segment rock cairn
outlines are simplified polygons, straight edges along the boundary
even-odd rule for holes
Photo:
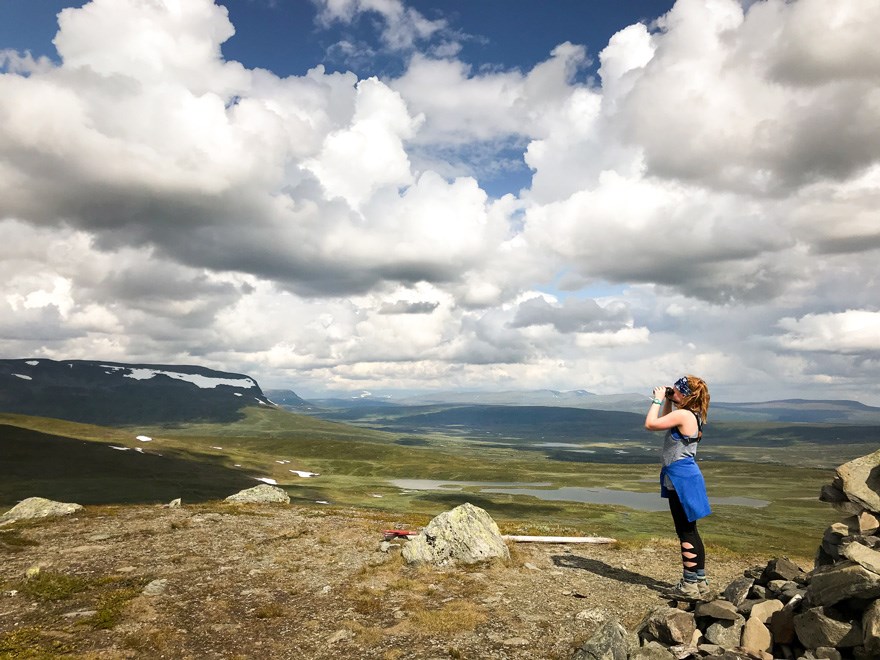
[[[574,660],[684,660],[688,658],[711,660],[783,659],[880,660],[880,450],[837,467],[835,480],[821,489],[820,500],[830,503],[845,518],[826,529],[812,571],[806,572],[785,557],[749,569],[728,585],[720,597],[704,602],[678,602],[678,607],[658,607],[647,614],[634,633],[626,633],[615,620],[609,621],[575,653]]]

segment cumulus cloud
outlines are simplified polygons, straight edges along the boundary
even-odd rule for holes
[[[780,338],[781,345],[789,349],[851,354],[880,353],[880,312],[868,310],[848,310],[838,313],[808,314],[800,318],[787,317],[780,320],[778,326],[787,332]]]
[[[877,122],[872,121],[877,62],[875,39],[859,23],[878,19],[877,3],[863,2],[831,4],[810,0],[791,3],[775,0],[753,4],[746,13],[736,0],[681,0],[658,22],[662,32],[653,36],[653,55],[643,66],[626,70],[628,91],[616,100],[615,120],[625,141],[641,145],[649,172],[699,182],[718,188],[762,194],[775,193],[826,177],[843,179],[860,171],[878,158]],[[612,66],[619,51],[605,51],[603,86],[611,83],[621,66]],[[829,78],[830,62],[849,71],[848,75]],[[815,27],[825,25],[821,39],[815,39]],[[864,56],[871,64],[854,63]],[[810,50],[814,55],[799,57]]]
[[[226,9],[208,0],[97,0],[61,12],[55,44],[61,62],[0,49],[0,348],[5,354],[168,362],[181,360],[252,373],[267,384],[311,388],[453,386],[582,388],[603,392],[644,390],[682,371],[698,372],[730,396],[755,399],[789,394],[790,384],[851,396],[880,373],[877,355],[876,263],[880,240],[880,124],[877,119],[880,52],[870,29],[880,18],[877,2],[682,0],[650,25],[629,25],[599,47],[598,79],[583,82],[588,47],[570,41],[548,46],[546,60],[526,70],[463,62],[451,18],[427,17],[401,0],[315,0],[319,25],[377,28],[382,48],[406,58],[398,77],[330,73],[318,64],[304,75],[284,77],[223,58],[220,46],[235,33]],[[530,182],[493,196],[485,183],[518,168],[531,171]]]
[[[412,183],[410,164],[402,142],[414,134],[419,121],[410,116],[402,99],[374,77],[358,83],[355,110],[350,125],[327,136],[317,157],[303,163],[303,168],[312,172],[322,185],[328,197],[341,196],[353,209],[357,209],[379,189],[388,186],[403,187]]]
[[[626,307],[620,304],[611,304],[607,307],[602,307],[593,300],[569,298],[561,305],[553,305],[542,297],[533,297],[519,304],[511,326],[519,328],[551,324],[558,332],[565,333],[612,330],[617,330],[631,323],[631,318]]]

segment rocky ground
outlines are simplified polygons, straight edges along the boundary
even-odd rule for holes
[[[658,591],[678,579],[677,548],[671,537],[640,546],[512,544],[509,562],[454,568],[407,567],[396,548],[381,552],[382,530],[401,522],[360,511],[273,505],[212,504],[176,508],[137,506],[89,508],[68,517],[0,526],[0,658],[39,657],[119,658],[481,658],[567,658],[610,615],[632,630],[648,609],[664,602]],[[711,575],[722,588],[754,562],[767,558],[710,557]]]

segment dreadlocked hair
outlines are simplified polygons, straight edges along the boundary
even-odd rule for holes
[[[707,415],[710,401],[710,397],[707,385],[701,378],[691,375],[687,375],[688,385],[691,393],[683,397],[681,407],[698,413],[704,422],[707,420]]]

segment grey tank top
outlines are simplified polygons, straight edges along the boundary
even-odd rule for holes
[[[674,462],[688,457],[695,458],[698,444],[695,440],[699,437],[700,426],[698,417],[698,428],[696,433],[690,436],[686,436],[682,435],[677,427],[668,430],[665,435],[662,453],[662,466],[667,466]],[[674,489],[671,481],[667,474],[664,478],[664,485],[669,489]]]

